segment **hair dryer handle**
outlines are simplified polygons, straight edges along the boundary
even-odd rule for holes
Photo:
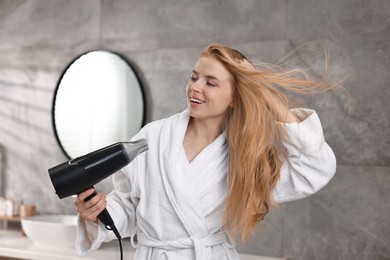
[[[98,218],[104,225],[107,230],[113,230],[113,229],[115,226],[114,222],[107,209],[105,208],[98,216]],[[96,191],[94,189],[94,192],[90,195],[84,199],[84,202],[86,202],[92,198],[96,195],[97,195]],[[93,188],[92,186],[91,188]]]

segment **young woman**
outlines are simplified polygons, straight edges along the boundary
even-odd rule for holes
[[[299,199],[311,195],[326,185],[334,175],[336,164],[334,154],[325,141],[319,119],[315,111],[308,109],[288,109],[285,96],[277,88],[282,88],[300,93],[326,89],[332,87],[327,83],[295,78],[294,72],[277,72],[270,70],[257,70],[239,51],[217,44],[209,46],[202,52],[193,69],[187,85],[187,97],[188,109],[169,118],[156,121],[145,126],[133,139],[146,138],[150,150],[138,156],[130,165],[114,175],[114,191],[106,197],[100,193],[87,202],[82,201],[94,191],[88,190],[80,194],[75,201],[79,217],[76,247],[80,254],[85,254],[99,247],[101,243],[115,238],[95,218],[106,206],[123,238],[136,235],[138,245],[135,259],[239,259],[229,234],[241,233],[243,241],[269,211],[273,204]]]

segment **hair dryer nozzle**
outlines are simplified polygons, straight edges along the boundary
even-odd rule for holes
[[[133,142],[120,142],[103,148],[85,155],[63,163],[48,170],[55,190],[60,199],[80,193],[104,179],[122,168],[132,161],[137,155],[149,149],[145,139],[141,139]]]
[[[140,139],[132,142],[121,142],[120,144],[122,145],[129,162],[130,162],[141,153],[148,150],[148,146],[146,140],[144,139]]]

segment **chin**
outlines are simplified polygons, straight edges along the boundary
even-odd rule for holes
[[[188,107],[188,112],[190,117],[196,118],[200,118],[198,119],[202,118],[202,113],[199,111],[195,110],[190,107]]]

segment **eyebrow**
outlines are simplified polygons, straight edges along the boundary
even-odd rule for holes
[[[214,79],[220,81],[217,77],[209,75],[207,75],[203,76],[209,79]],[[199,75],[199,73],[195,70],[193,68],[192,73]]]

